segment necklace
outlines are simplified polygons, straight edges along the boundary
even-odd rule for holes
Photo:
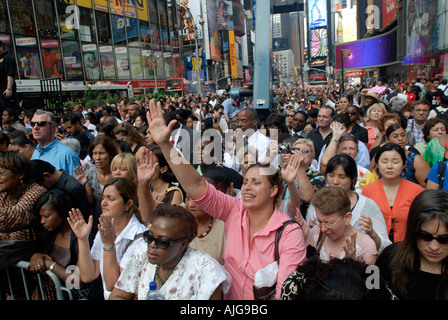
[[[440,268],[438,267],[432,267],[424,265],[421,265],[421,271],[422,271],[433,274],[440,274]]]
[[[213,217],[211,217],[210,223],[209,223],[207,231],[201,234],[198,234],[197,237],[199,238],[203,238],[207,236],[211,230],[212,228],[213,221]]]
[[[171,269],[168,273],[165,279],[166,280],[162,280],[159,275],[160,265],[158,265],[156,266],[155,275],[155,280],[163,286],[172,274],[173,273],[175,268]]]

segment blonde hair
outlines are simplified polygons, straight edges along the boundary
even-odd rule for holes
[[[370,120],[370,113],[373,111],[371,110],[377,109],[379,108],[383,113],[383,115],[387,113],[387,110],[383,103],[375,103],[367,110],[366,117],[366,122],[369,122]]]
[[[131,175],[132,179],[133,182],[138,185],[137,170],[137,164],[135,155],[132,154],[127,152],[123,152],[125,153],[120,153],[115,156],[112,160],[110,165],[111,171],[118,167],[122,164],[124,165]]]
[[[294,142],[294,143],[292,147],[296,147],[299,144],[303,144],[307,145],[310,149],[312,157],[314,158],[315,154],[315,150],[313,142],[311,140],[303,138],[301,138]]]

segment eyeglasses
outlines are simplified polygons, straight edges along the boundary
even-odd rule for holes
[[[416,234],[417,238],[422,240],[425,241],[430,242],[434,240],[441,244],[448,244],[448,235],[443,235],[438,237],[434,237],[433,235],[423,231],[417,231]]]
[[[44,127],[48,124],[46,123],[50,123],[47,121],[40,121],[36,122],[30,122],[31,127],[32,127],[33,129],[36,124],[40,127]]]
[[[150,243],[154,242],[157,248],[160,249],[165,250],[169,248],[175,244],[179,242],[181,242],[187,239],[188,238],[184,238],[176,240],[163,240],[156,238],[151,234],[150,235],[149,231],[145,231],[143,234],[144,241],[148,244],[152,244]]]
[[[1,170],[0,173],[0,177],[4,177],[8,175],[11,171],[9,170]]]
[[[322,227],[331,228],[335,226],[340,220],[346,216],[346,214],[345,214],[342,216],[336,221],[332,223],[325,222],[321,222],[317,220],[318,219],[313,220],[313,224],[319,226],[317,227]]]
[[[356,115],[359,113],[355,112],[345,112],[345,114],[349,116]]]

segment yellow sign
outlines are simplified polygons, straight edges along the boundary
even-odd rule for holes
[[[229,37],[229,51],[230,59],[231,73],[232,79],[236,79],[237,77],[237,61],[236,56],[235,41],[235,37],[233,29],[228,31]]]
[[[108,12],[108,0],[94,0],[94,5],[95,9],[102,11]]]
[[[92,1],[90,0],[77,0],[76,3],[78,6],[86,8],[90,8],[91,10],[92,6]],[[69,1],[72,2],[74,1]]]

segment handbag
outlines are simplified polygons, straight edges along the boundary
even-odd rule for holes
[[[254,297],[255,300],[274,300],[276,291],[278,269],[280,256],[279,257],[278,245],[283,231],[286,226],[292,223],[296,223],[300,226],[298,222],[294,220],[288,220],[283,222],[282,226],[276,231],[274,255],[275,261],[271,263],[265,267],[257,271],[254,278],[254,283],[253,287]]]
[[[322,248],[326,235],[321,231],[320,231],[318,239],[316,248],[310,245],[307,246],[307,250],[306,257],[309,258],[313,257],[314,256],[319,256],[321,248]]]

